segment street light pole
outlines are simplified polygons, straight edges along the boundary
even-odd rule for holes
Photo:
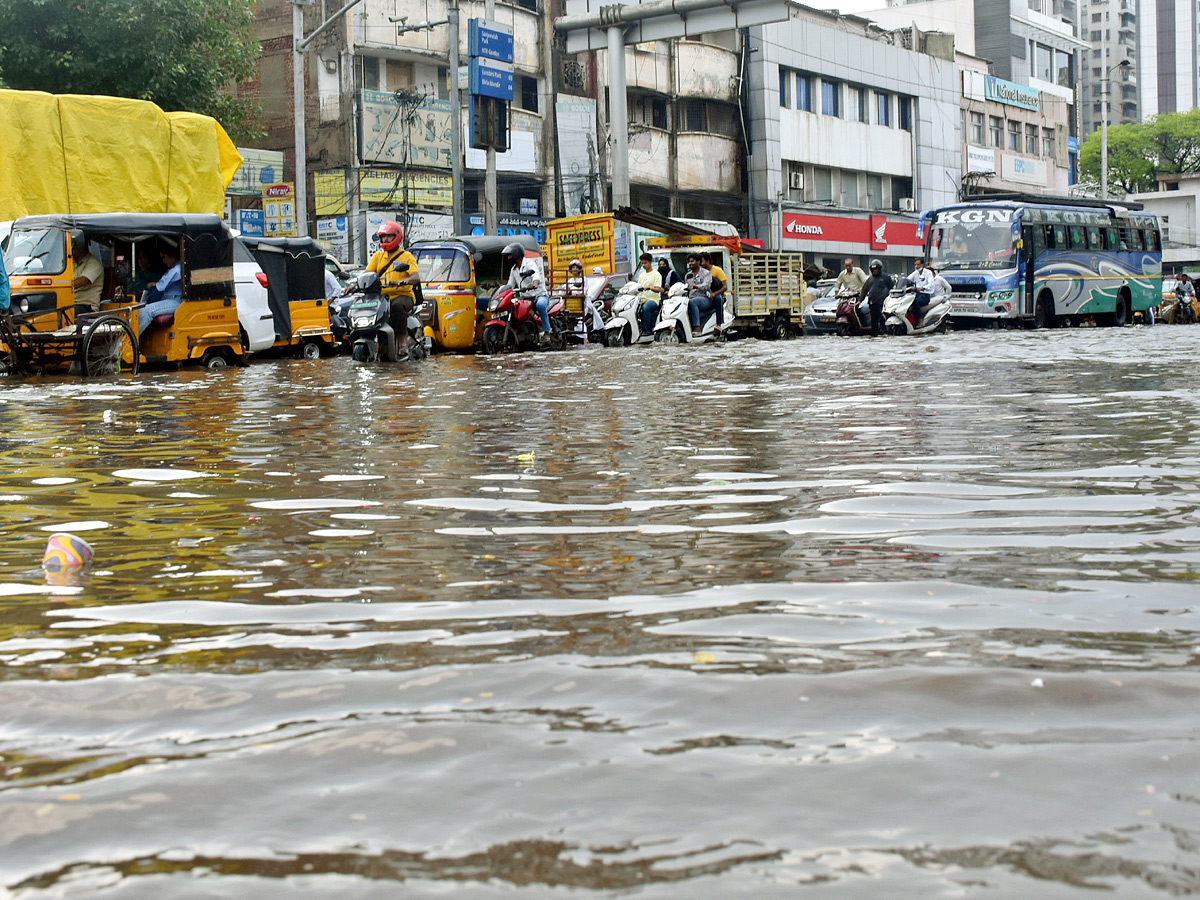
[[[1102,89],[1101,150],[1101,200],[1107,200],[1109,195],[1108,184],[1108,131],[1110,80],[1110,75],[1113,69],[1126,67],[1130,64],[1128,58],[1107,68],[1101,81]]]

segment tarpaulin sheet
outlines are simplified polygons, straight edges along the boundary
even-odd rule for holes
[[[0,134],[5,135],[0,157],[0,221],[31,214],[122,212],[171,213],[224,213],[224,193],[241,163],[241,156],[219,123],[210,117],[186,112],[165,113],[149,101],[85,95],[53,95],[41,92],[0,90]]]

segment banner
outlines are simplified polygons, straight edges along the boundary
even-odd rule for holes
[[[404,201],[404,172],[393,169],[365,169],[360,172],[359,195],[363,202],[381,203],[402,206]],[[408,176],[408,201],[410,206],[425,207],[453,207],[453,184],[450,174],[410,172]]]
[[[340,169],[314,173],[314,186],[315,212],[317,216],[339,216],[347,214],[347,198],[345,172]]]
[[[822,243],[853,243],[869,245],[874,249],[885,249],[891,245],[901,245],[907,247],[921,247],[922,243],[916,234],[916,223],[910,220],[894,219],[881,215],[861,218],[857,217],[801,214],[785,212],[783,216],[784,239]]]
[[[262,186],[264,231],[266,237],[288,237],[296,235],[296,214],[294,182],[280,182]]]
[[[428,98],[416,109],[410,122],[405,126],[402,108],[392,93],[364,90],[361,94],[362,123],[361,128],[362,161],[402,165],[408,144],[408,164],[422,167],[451,168],[451,136],[450,119],[451,107],[449,101]]]
[[[597,211],[597,198],[593,195],[599,187],[599,169],[595,143],[596,127],[596,100],[564,94],[559,94],[555,103],[557,133],[561,163],[561,183],[566,215],[570,216]]]

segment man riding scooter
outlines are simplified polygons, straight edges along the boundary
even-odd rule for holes
[[[700,333],[702,320],[715,308],[710,295],[712,279],[708,271],[701,267],[701,259],[699,254],[689,254],[688,259],[688,272],[685,278],[689,297],[688,308],[690,322],[693,334]]]
[[[503,255],[512,265],[507,286],[512,289],[514,297],[535,298],[534,308],[539,317],[541,329],[539,336],[539,345],[549,344],[551,327],[549,316],[549,297],[544,278],[535,265],[524,265],[525,250],[521,243],[513,242],[504,248]]]
[[[873,335],[883,335],[883,317],[882,312],[884,303],[894,286],[894,280],[883,271],[881,260],[873,259],[870,264],[871,275],[860,290],[859,297],[860,301],[864,298],[868,300],[870,315],[870,327]]]
[[[415,306],[414,285],[419,285],[418,264],[414,256],[403,247],[403,227],[396,221],[385,221],[374,238],[381,247],[369,260],[366,270],[375,273],[379,278],[383,293],[391,302],[390,323],[396,335],[402,336],[407,333],[407,321]]]

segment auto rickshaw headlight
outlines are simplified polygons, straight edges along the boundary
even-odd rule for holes
[[[29,310],[29,302],[27,297],[22,297],[19,302],[18,306],[19,312],[23,313],[27,313]]]

